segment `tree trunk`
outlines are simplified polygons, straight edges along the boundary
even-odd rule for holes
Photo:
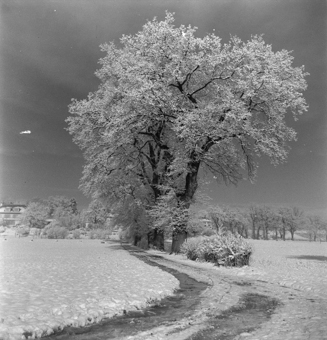
[[[260,237],[260,233],[261,227],[260,225],[257,229],[257,237],[256,237],[259,241]]]
[[[291,240],[294,241],[294,230],[290,230],[291,236]]]
[[[161,230],[157,228],[155,228],[148,233],[148,242],[149,246],[151,245],[155,248],[159,250],[164,250],[164,232]]]
[[[256,232],[255,223],[253,220],[252,225],[252,239],[256,239]]]
[[[265,225],[264,228],[264,239],[267,240],[269,239],[269,229],[267,225]]]
[[[142,237],[140,235],[136,234],[135,236],[134,234],[133,241],[133,245],[136,246],[137,246],[139,242],[140,242]]]
[[[173,232],[172,243],[171,253],[170,254],[174,253],[175,254],[179,253],[180,251],[181,246],[187,238],[187,234],[186,230],[182,231],[178,230],[180,231]]]
[[[238,234],[242,236],[243,238],[247,238],[248,237],[246,227],[245,229],[244,225],[243,225],[239,227],[238,230]]]
[[[185,180],[185,188],[183,193],[178,195],[177,196],[180,203],[183,208],[187,209],[190,207],[191,201],[196,191],[198,185],[197,180],[198,173],[200,165],[200,160],[193,160],[197,157],[195,151],[191,157],[192,161],[188,163],[189,172],[187,174]],[[176,254],[180,252],[180,248],[182,244],[187,238],[187,219],[183,225],[179,225],[174,229],[172,237],[172,245],[171,254],[174,253]]]

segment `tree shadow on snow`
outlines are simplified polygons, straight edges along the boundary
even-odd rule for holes
[[[303,255],[299,256],[289,256],[288,258],[300,259],[307,260],[325,261],[327,261],[327,256],[318,256],[306,255]]]

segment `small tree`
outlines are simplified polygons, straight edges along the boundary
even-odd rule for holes
[[[325,240],[327,243],[327,222],[325,218],[322,222],[322,229],[324,230],[325,234]]]
[[[306,221],[307,226],[309,234],[310,240],[311,241],[312,240],[315,242],[317,240],[320,230],[322,230],[324,225],[323,221],[321,217],[317,215],[308,215]]]
[[[281,228],[281,216],[278,211],[279,210],[273,209],[271,209],[270,214],[271,229],[274,230],[275,233],[274,237],[277,242],[278,240],[278,236],[280,232]]]
[[[249,216],[251,223],[252,235],[252,239],[258,239],[260,234],[261,222],[261,214],[260,207],[255,205],[253,205],[249,207]]]
[[[245,238],[248,238],[249,236],[248,228],[249,226],[248,215],[246,211],[236,209],[235,211],[237,222],[237,230],[238,234]]]
[[[286,208],[280,208],[279,211],[280,216],[281,226],[279,230],[281,239],[284,241],[286,240],[286,232],[289,226],[288,209]]]
[[[39,202],[33,202],[29,203],[26,209],[21,216],[21,219],[22,223],[29,225],[30,228],[43,228],[47,223],[46,221],[49,216],[50,212],[49,208],[46,204]]]
[[[77,203],[75,199],[76,198],[68,198],[64,196],[51,196],[44,202],[48,205],[50,212],[50,216],[53,217],[56,213],[62,215],[66,215],[66,216],[70,215],[74,215],[78,213],[77,207]],[[58,208],[60,211],[60,213],[57,212]]]
[[[224,228],[225,214],[223,210],[221,208],[217,206],[218,207],[215,207],[208,209],[208,214],[214,228],[217,234],[220,234],[225,232]]]
[[[107,220],[110,216],[110,210],[106,205],[104,202],[99,199],[93,199],[89,205],[87,209],[84,214],[84,217],[91,226],[92,224],[92,228],[104,228]]]
[[[235,235],[240,235],[244,237],[247,237],[248,233],[247,232],[247,223],[244,215],[240,210],[233,208],[235,209],[228,207],[223,207],[222,211],[223,211],[224,215],[223,219],[224,221],[223,223],[226,230],[227,230]]]
[[[304,212],[300,209],[296,207],[291,207],[293,208],[289,208],[289,217],[290,221],[289,222],[289,231],[291,234],[291,238],[293,242],[294,240],[294,234],[300,227],[303,222],[304,216]]]
[[[291,239],[294,240],[294,234],[296,230],[298,230],[303,220],[304,215],[303,211],[296,207],[284,207],[279,209],[280,218],[282,223],[282,227],[281,229],[283,240],[285,240],[285,237],[286,231],[289,231],[291,235]]]

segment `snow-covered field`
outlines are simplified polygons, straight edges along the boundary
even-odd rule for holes
[[[322,242],[280,241],[246,240],[252,245],[254,250],[250,260],[250,267],[236,268],[228,271],[233,272],[237,275],[249,275],[253,278],[257,277],[263,280],[277,283],[282,286],[295,288],[303,291],[307,291],[326,298],[327,278],[327,242]]]
[[[278,266],[282,263],[288,263],[291,265],[297,263],[303,264],[305,260],[305,264],[309,266],[314,266],[318,263],[323,264],[327,261],[323,258],[327,256],[327,242],[290,241],[275,241],[255,240],[249,239],[248,241],[253,247],[252,261],[251,265],[256,266],[261,266],[265,267],[270,266]],[[311,259],[311,262],[306,261]]]
[[[105,317],[111,317],[118,314],[122,314],[124,310],[130,310],[144,307],[152,300],[169,295],[179,286],[178,279],[158,268],[149,266],[115,246],[95,240],[57,240],[22,238],[7,237],[7,241],[1,236],[0,246],[0,339],[20,339],[25,338],[24,333],[30,338],[40,337],[48,334],[67,325],[82,326],[99,321]]]

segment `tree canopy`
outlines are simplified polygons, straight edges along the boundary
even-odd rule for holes
[[[84,212],[84,220],[92,225],[92,226],[97,227],[103,227],[110,216],[110,211],[100,200],[94,199],[90,202],[90,203],[88,207]]]
[[[26,209],[21,216],[21,219],[22,223],[29,225],[30,227],[39,228],[43,228],[46,224],[46,219],[49,218],[49,214],[50,210],[48,206],[45,204],[41,202],[33,202],[29,203]]]
[[[75,199],[76,198],[68,198],[64,196],[50,196],[46,201],[47,205],[49,206],[50,212],[50,216],[54,216],[54,215],[58,209],[63,213],[70,214],[76,214],[77,212],[77,203]]]
[[[247,177],[252,181],[256,174],[258,156],[267,155],[275,165],[285,161],[289,150],[287,143],[297,138],[294,129],[286,124],[285,116],[290,113],[295,119],[308,108],[302,94],[306,87],[304,67],[293,67],[291,53],[285,50],[274,52],[269,44],[265,43],[262,36],[252,36],[250,40],[243,42],[237,37],[231,37],[229,42],[225,44],[213,33],[200,38],[195,36],[196,28],[183,26],[175,27],[173,14],[167,13],[164,21],[151,20],[146,23],[141,31],[134,35],[122,35],[119,48],[112,43],[102,44],[101,49],[107,55],[100,60],[101,68],[95,72],[101,83],[98,89],[83,100],[73,100],[69,108],[71,116],[67,120],[74,142],[84,151],[85,163],[80,187],[88,195],[122,205],[131,198],[142,207],[153,206],[165,195],[175,198],[173,206],[183,211],[188,208],[197,189],[199,171],[203,166],[219,179],[234,184]]]

